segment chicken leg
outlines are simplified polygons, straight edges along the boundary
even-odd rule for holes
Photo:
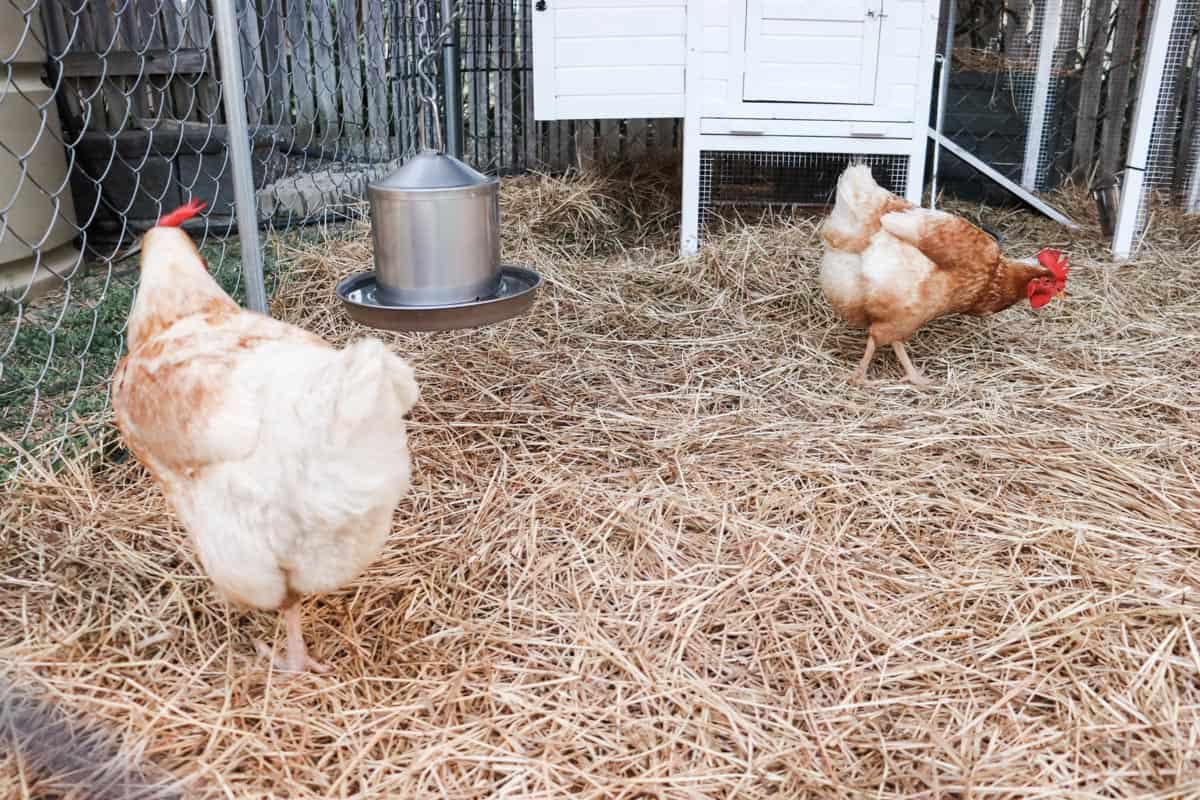
[[[875,354],[876,344],[874,337],[869,335],[865,351],[859,365],[849,379],[850,383],[861,386],[871,385],[871,382],[867,380],[867,372]]]
[[[915,386],[922,387],[932,386],[933,382],[922,374],[911,362],[906,352],[903,342],[897,340],[892,346],[894,351],[906,374],[907,380]]]
[[[327,673],[332,668],[315,660],[308,656],[303,637],[300,604],[296,602],[283,611],[287,632],[287,653],[286,658],[274,657],[270,647],[260,641],[254,641],[258,652],[270,659],[277,669],[291,673],[298,673],[310,670],[317,673]]]

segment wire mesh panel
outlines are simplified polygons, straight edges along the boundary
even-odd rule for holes
[[[1082,3],[1078,0],[1060,0],[1049,2],[1030,2],[1028,8],[1029,30],[1026,35],[1028,56],[1019,69],[1011,66],[1008,73],[1018,108],[1025,123],[1024,151],[1026,159],[1023,170],[1023,179],[1029,188],[1043,191],[1053,188],[1063,175],[1051,175],[1052,164],[1072,151],[1070,138],[1059,135],[1062,130],[1071,131],[1061,106],[1068,101],[1069,86],[1067,79],[1078,63]]]
[[[957,23],[946,99],[945,134],[953,141],[1010,179],[1042,191],[1056,188],[1071,172],[1075,122],[1080,90],[1080,38],[1083,7],[1081,0],[1022,0],[1004,3],[957,2],[955,7]],[[945,186],[958,194],[992,202],[1008,201],[1004,192],[986,182],[967,165],[948,153],[941,162],[940,176]],[[943,21],[950,19],[951,0],[944,0],[942,11]],[[991,13],[981,13],[986,5]]]
[[[709,216],[719,207],[803,206],[826,206],[832,204],[838,178],[847,167],[856,163],[868,164],[879,186],[903,196],[908,174],[909,158],[902,155],[875,155],[824,153],[719,151],[707,150],[700,153],[699,189],[700,233],[702,238]]]
[[[411,5],[394,2],[332,2],[328,0],[263,0],[260,10],[241,0],[238,5],[241,54],[261,218],[281,228],[343,214],[348,206],[364,197],[366,183],[393,168],[416,148],[415,49]]]
[[[1195,69],[1198,53],[1196,43],[1193,41],[1191,60],[1192,66],[1190,79],[1186,84],[1181,80],[1178,87],[1185,100],[1185,110],[1180,125],[1180,133],[1179,160],[1176,177],[1184,210],[1193,214],[1200,213],[1200,137],[1197,133],[1200,119],[1197,109],[1200,104],[1200,70]]]
[[[1179,145],[1178,136],[1185,117],[1180,101],[1186,90],[1187,67],[1193,55],[1195,28],[1200,9],[1200,0],[1178,0],[1170,31],[1160,89],[1154,103],[1154,120],[1150,138],[1141,197],[1138,206],[1135,239],[1146,229],[1153,208],[1159,204],[1173,204],[1176,200]]]
[[[223,124],[211,50],[212,25],[202,5],[161,2],[90,3],[82,1],[5,3],[0,3],[0,69],[6,78],[0,100],[0,324],[0,432],[10,440],[27,441],[69,431],[74,420],[94,414],[107,404],[107,378],[123,345],[124,322],[136,282],[136,261],[130,257],[134,233],[191,194],[211,196],[215,213],[189,226],[221,280],[236,292],[238,270],[224,268],[232,251],[224,238],[232,221],[222,155],[217,149]]]

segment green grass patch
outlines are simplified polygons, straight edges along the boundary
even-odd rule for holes
[[[30,450],[66,437],[67,445],[88,440],[89,422],[101,420],[108,406],[108,382],[125,348],[124,329],[136,288],[138,258],[134,256],[112,265],[99,263],[70,281],[69,286],[22,306],[10,298],[0,297],[0,434]],[[244,306],[245,294],[238,241],[232,240],[205,245],[201,250],[220,286]],[[280,281],[280,268],[271,237],[264,245],[264,277],[269,297]],[[18,454],[0,438],[0,481],[4,481]],[[310,237],[302,230],[282,235]]]

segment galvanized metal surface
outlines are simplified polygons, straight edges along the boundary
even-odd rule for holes
[[[518,316],[530,308],[543,281],[536,272],[519,266],[504,265],[501,270],[501,280],[496,294],[492,297],[478,301],[438,306],[395,306],[379,303],[374,273],[366,272],[344,279],[336,286],[336,293],[351,317],[361,324],[378,329],[417,332],[474,328],[493,324]]]
[[[441,0],[441,11],[445,29],[443,48],[443,81],[445,101],[446,152],[460,160],[463,156],[462,81],[460,66],[459,47],[459,22],[463,10],[461,2],[456,4],[453,0]]]
[[[946,102],[949,89],[949,82],[953,61],[953,50],[957,10],[956,0],[944,0],[942,12],[945,17],[945,33],[941,49],[937,56],[938,72],[936,118],[935,128],[939,137],[943,136],[946,113]],[[932,166],[930,178],[930,208],[936,208],[938,193],[938,183],[941,148],[934,146],[932,150]]]
[[[369,186],[377,290],[382,301],[390,305],[436,306],[473,301],[496,293],[500,277],[498,180],[486,177],[451,156],[424,152],[411,159],[398,172]]]

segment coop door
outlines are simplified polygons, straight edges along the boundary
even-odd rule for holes
[[[884,0],[747,0],[744,88],[743,100],[751,102],[791,102],[857,104],[874,104]]]

